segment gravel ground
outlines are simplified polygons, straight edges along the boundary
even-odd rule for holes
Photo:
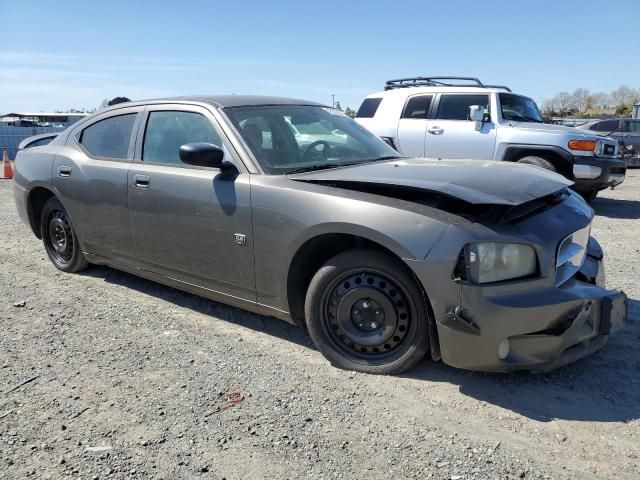
[[[597,214],[593,229],[608,254],[606,261],[609,287],[623,288],[632,300],[632,318],[626,329],[615,334],[602,352],[552,373],[495,375],[465,372],[426,360],[403,377],[376,377],[333,369],[312,346],[305,330],[274,319],[257,316],[103,267],[94,267],[79,275],[60,274],[47,259],[41,244],[17,218],[8,181],[0,181],[0,236],[2,240],[0,293],[0,478],[211,478],[215,479],[296,478],[570,479],[616,478],[638,480],[640,472],[640,171],[634,170],[621,188],[606,192],[593,204]]]

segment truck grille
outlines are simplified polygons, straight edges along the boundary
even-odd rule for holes
[[[576,272],[581,268],[585,258],[587,247],[590,235],[590,224],[585,227],[572,233],[563,239],[558,248],[556,264],[556,286],[561,285],[575,275]]]

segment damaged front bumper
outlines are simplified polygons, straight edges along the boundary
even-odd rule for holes
[[[566,281],[558,276],[556,255],[563,239],[570,234],[588,226],[594,214],[576,194],[570,194],[566,200],[542,212],[508,224],[484,224],[473,223],[452,225],[424,260],[406,261],[423,286],[432,309],[431,342],[433,358],[459,368],[486,371],[539,370],[553,369],[593,353],[605,344],[610,333],[623,326],[627,317],[627,299],[625,293],[606,289],[602,249],[593,237],[589,238],[582,265]],[[540,270],[535,277],[483,284],[475,284],[456,276],[453,269],[465,244],[476,241],[526,242],[536,250]]]
[[[624,293],[604,289],[604,275],[601,259],[588,255],[582,268],[576,276],[561,286],[538,289],[516,289],[496,286],[460,285],[461,303],[462,309],[455,310],[456,305],[451,304],[448,311],[436,319],[436,324],[440,354],[444,363],[460,368],[483,371],[548,370],[562,366],[595,352],[605,344],[610,332],[622,327],[626,320],[627,312],[627,299]]]

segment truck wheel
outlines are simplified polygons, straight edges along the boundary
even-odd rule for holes
[[[78,240],[67,213],[63,206],[57,198],[52,197],[48,199],[43,207],[40,224],[41,228],[41,234],[45,249],[51,262],[60,270],[72,273],[78,272],[86,268],[88,264],[82,253]]]
[[[554,165],[547,160],[543,158],[535,156],[527,156],[518,160],[517,163],[532,165],[534,165],[554,172],[558,172]]]
[[[587,203],[590,203],[594,201],[597,196],[599,191],[597,190],[590,190],[592,191],[580,192],[579,192]]]
[[[410,368],[423,358],[429,347],[428,310],[425,299],[415,280],[406,267],[390,256],[376,251],[354,249],[339,254],[327,261],[314,276],[307,291],[305,306],[305,316],[310,335],[319,351],[335,366],[339,368],[374,374],[397,374]]]

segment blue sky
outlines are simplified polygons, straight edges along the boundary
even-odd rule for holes
[[[293,96],[330,103],[333,93],[343,106],[357,107],[366,94],[379,90],[386,79],[417,75],[475,75],[485,82],[504,84],[539,101],[560,91],[579,87],[609,91],[622,84],[640,88],[640,0],[425,1],[277,1],[131,1],[0,0],[0,112],[97,107],[104,98],[122,95],[137,99],[161,96],[207,93],[249,93]]]

